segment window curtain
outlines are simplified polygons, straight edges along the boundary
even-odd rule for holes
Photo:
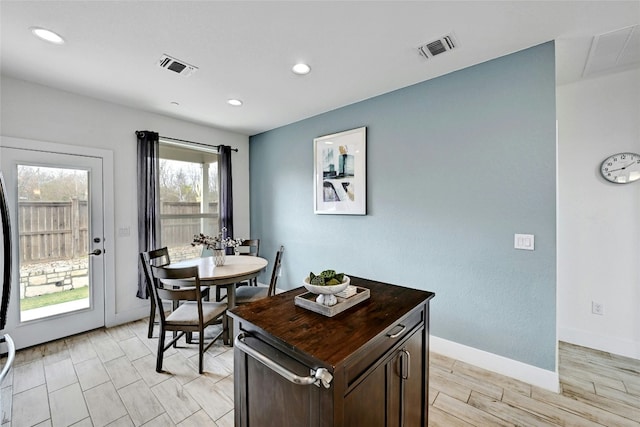
[[[233,222],[233,208],[232,185],[232,173],[231,156],[232,150],[230,146],[220,145],[218,147],[219,160],[220,187],[220,226],[226,228],[226,234],[222,237],[234,237]],[[227,248],[227,253],[232,254],[231,248]]]
[[[159,182],[159,133],[147,131],[137,131],[137,150],[138,204],[138,240],[139,252],[144,252],[160,248],[160,205]],[[146,284],[146,278],[142,265],[138,262],[138,287],[136,297],[145,299],[149,297]]]

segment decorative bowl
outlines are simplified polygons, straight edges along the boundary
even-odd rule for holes
[[[350,283],[350,279],[348,276],[344,275],[342,284],[336,285],[321,286],[313,285],[309,284],[309,277],[305,277],[303,282],[303,286],[310,292],[318,295],[316,302],[324,305],[331,306],[336,304],[337,300],[334,294],[338,293],[342,291],[348,287]]]

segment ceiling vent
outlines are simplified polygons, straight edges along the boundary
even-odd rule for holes
[[[457,43],[454,39],[452,34],[441,37],[441,38],[427,43],[422,45],[418,49],[419,54],[428,59],[451,50],[457,47]]]
[[[178,60],[168,55],[163,54],[159,60],[157,64],[160,67],[171,71],[186,77],[192,74],[198,70],[198,67],[193,66],[188,64],[184,61]]]
[[[583,78],[607,72],[620,71],[640,65],[640,25],[637,25],[594,36],[583,74]]]

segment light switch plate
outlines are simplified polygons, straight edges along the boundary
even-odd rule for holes
[[[516,249],[529,250],[533,251],[535,246],[534,241],[534,235],[530,234],[515,234],[514,241],[514,248]]]

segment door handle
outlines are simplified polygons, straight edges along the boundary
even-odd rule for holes
[[[102,250],[100,249],[96,249],[94,250],[87,255],[100,255],[102,254]]]

